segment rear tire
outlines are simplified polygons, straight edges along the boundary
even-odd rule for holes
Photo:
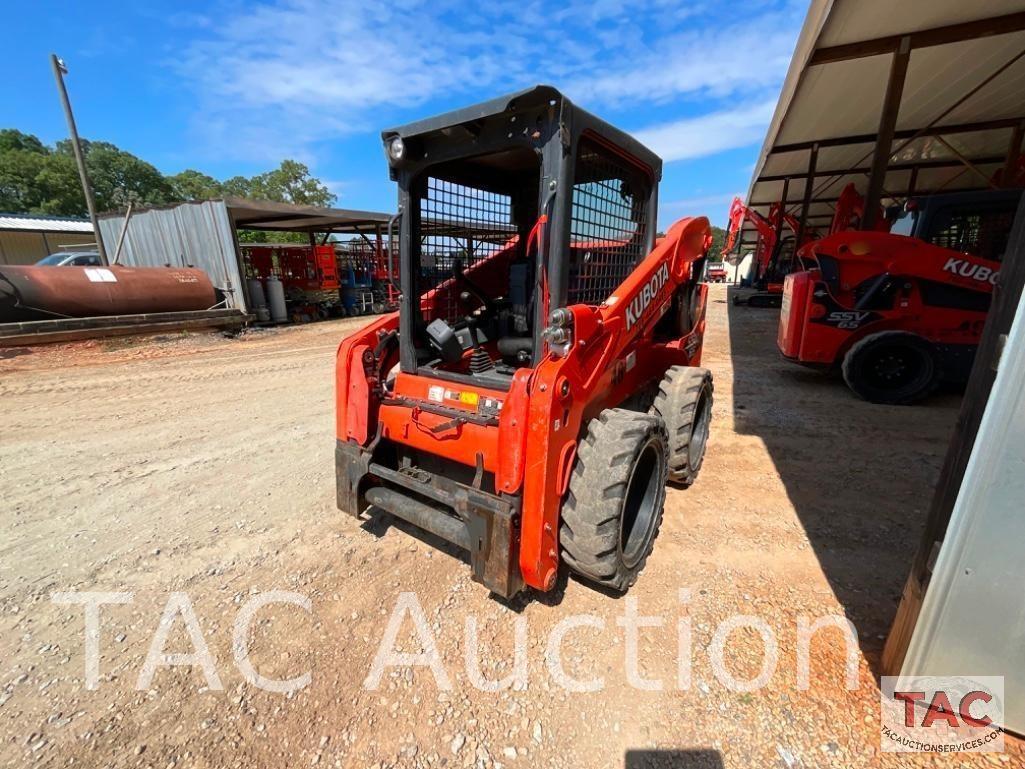
[[[668,438],[662,418],[620,409],[607,409],[589,423],[587,435],[580,443],[561,518],[560,538],[563,560],[579,576],[619,592],[625,592],[636,580],[650,554],[662,520],[668,472]]]
[[[911,404],[932,394],[939,386],[941,369],[936,350],[932,344],[918,335],[902,331],[882,331],[865,337],[852,346],[844,358],[842,365],[843,378],[852,391],[865,400],[875,403],[897,405]]]
[[[695,481],[702,465],[710,429],[714,389],[711,372],[704,368],[675,366],[668,369],[661,382],[650,413],[659,416],[665,423],[669,439],[669,480],[686,488]]]

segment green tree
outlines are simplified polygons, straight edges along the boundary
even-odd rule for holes
[[[13,212],[25,212],[38,209],[42,199],[42,191],[39,186],[39,177],[47,164],[48,158],[46,154],[33,152],[21,149],[0,150],[0,211]]]
[[[311,176],[307,166],[297,161],[285,159],[278,168],[251,178],[235,177],[225,182],[226,194],[254,199],[294,204],[327,207],[335,202],[336,196],[316,178]],[[308,236],[302,233],[251,231],[239,231],[239,241],[252,243],[267,242],[307,242]]]
[[[19,212],[38,210],[45,196],[44,190],[40,186],[40,177],[47,165],[50,152],[35,136],[28,135],[14,129],[0,130],[0,211]]]
[[[250,180],[249,196],[254,198],[294,204],[326,207],[332,205],[336,200],[336,196],[316,178],[312,177],[307,166],[297,161],[285,159],[278,168],[254,177]]]
[[[49,154],[49,150],[36,136],[27,134],[15,129],[0,129],[0,154],[14,150],[22,150],[44,155]]]
[[[182,201],[195,200],[206,200],[219,198],[225,194],[223,185],[211,176],[192,169],[187,169],[177,174],[167,177],[173,199]]]
[[[311,175],[308,166],[294,160],[284,159],[278,168],[252,177],[236,176],[222,182],[193,168],[166,177],[154,166],[108,142],[82,140],[82,149],[100,212],[123,209],[130,203],[137,205],[159,205],[180,201],[232,196],[311,206],[331,206],[336,198],[323,183]],[[84,216],[87,212],[70,141],[65,139],[51,149],[35,136],[13,129],[1,129],[0,134],[0,210],[9,212]],[[280,233],[241,233],[242,239],[251,241],[284,240],[305,242],[307,235]]]
[[[102,212],[123,209],[130,203],[137,205],[160,205],[174,201],[173,192],[169,181],[152,165],[108,142],[97,142],[82,140],[82,147],[87,170],[92,184],[98,210]],[[61,140],[57,145],[55,154],[73,158],[71,140]]]
[[[238,197],[245,198],[252,197],[252,180],[246,177],[240,176],[234,176],[225,181],[222,186],[225,195],[233,197]]]
[[[713,225],[711,226],[712,238],[712,244],[708,251],[708,259],[714,261],[720,261],[722,258],[722,250],[725,244],[726,232],[723,228]]]
[[[86,216],[87,209],[76,162],[72,156],[54,153],[49,155],[44,167],[35,180],[40,196],[38,204],[29,210],[33,213],[70,216]]]

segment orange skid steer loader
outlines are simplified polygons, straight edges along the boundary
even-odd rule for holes
[[[662,161],[636,140],[577,107],[550,86],[538,87],[382,133],[392,178],[399,187],[397,230],[400,309],[343,340],[337,354],[337,505],[356,517],[384,511],[467,551],[474,579],[506,598],[526,587],[552,590],[561,564],[594,583],[624,592],[639,576],[661,525],[667,482],[691,485],[701,467],[711,419],[712,380],[700,365],[707,289],[700,281],[711,234],[706,217],[682,219],[655,247],[657,190]]]

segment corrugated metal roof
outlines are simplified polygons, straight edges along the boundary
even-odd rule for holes
[[[135,208],[135,215],[145,212],[187,208],[213,202],[220,203],[227,213],[231,223],[237,228],[269,231],[326,232],[355,232],[387,224],[391,217],[388,213],[368,211],[318,207],[243,198],[226,197],[205,201],[188,201],[158,206]],[[110,212],[99,215],[101,221],[112,218],[120,220],[124,214],[120,212]]]
[[[65,232],[91,234],[93,230],[91,223],[86,219],[63,217],[0,213],[0,230],[13,231],[48,232]]]
[[[783,193],[784,177],[789,177],[787,208],[798,214],[808,178],[812,143],[820,143],[809,215],[824,223],[839,192],[851,181],[865,194],[894,51],[900,36],[911,35],[911,50],[881,203],[901,202],[909,190],[915,166],[914,193],[986,188],[988,178],[1004,164],[1015,127],[1025,125],[1025,57],[1014,59],[1025,51],[1025,0],[990,0],[968,4],[961,0],[910,0],[896,4],[889,0],[812,0],[777,107],[751,180],[747,203],[764,215]],[[974,170],[962,162],[969,159]]]

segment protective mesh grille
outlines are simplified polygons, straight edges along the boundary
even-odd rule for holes
[[[610,155],[597,145],[583,140],[579,147],[572,197],[570,244],[571,248],[567,303],[597,305],[604,301],[646,255],[646,223],[647,182],[635,167]]]
[[[1010,232],[1015,212],[1011,210],[955,214],[944,228],[930,238],[933,245],[1001,262],[1006,251]]]
[[[427,181],[426,196],[420,200],[420,268],[419,285],[422,293],[452,278],[454,265],[459,261],[465,271],[502,250],[517,232],[512,219],[511,198],[506,195],[467,186],[431,177]],[[454,294],[442,306],[436,306],[434,315],[452,323],[461,316]]]

